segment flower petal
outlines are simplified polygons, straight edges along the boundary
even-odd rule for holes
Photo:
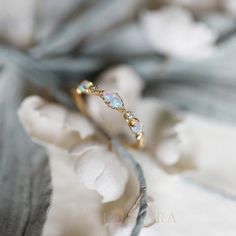
[[[142,17],[141,20],[144,32],[153,48],[158,51],[173,57],[178,57],[184,59],[200,59],[210,55],[214,50],[214,46],[213,46],[216,36],[214,32],[210,30],[207,26],[202,23],[198,23],[194,22],[191,15],[188,11],[183,8],[176,6],[167,6],[162,8],[158,11],[149,12],[145,12]]]
[[[67,149],[78,143],[82,139],[86,138],[94,133],[93,127],[81,116],[75,113],[69,111],[63,107],[59,105],[49,103],[37,96],[32,96],[25,99],[22,103],[18,111],[18,115],[20,119],[22,124],[31,137],[37,142],[45,146],[52,145],[63,149]]]
[[[80,156],[78,156],[75,169],[78,175],[81,182],[89,189],[97,191],[103,198],[103,203],[107,202],[114,201],[120,198],[124,191],[128,178],[128,173],[126,168],[118,159],[114,153],[108,151],[105,147],[101,146],[94,146],[89,149],[87,147],[83,153],[82,151]]]

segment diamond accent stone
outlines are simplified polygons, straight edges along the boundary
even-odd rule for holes
[[[112,92],[108,91],[104,91],[106,92],[103,92],[103,98],[107,105],[112,108],[115,109],[119,109],[123,108],[124,105],[122,100],[119,95],[119,94]]]
[[[130,111],[128,111],[124,114],[124,118],[128,121],[134,118],[134,114]]]
[[[136,118],[132,119],[129,123],[130,128],[133,133],[138,134],[142,133],[143,130],[141,122]]]
[[[87,80],[83,80],[85,81],[82,81],[79,85],[77,89],[78,92],[82,94],[83,93],[85,93],[87,89],[93,86],[93,83]]]

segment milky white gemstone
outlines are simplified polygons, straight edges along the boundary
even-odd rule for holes
[[[138,134],[142,132],[142,126],[141,122],[137,119],[135,119],[131,121],[130,128],[131,129],[133,133]]]
[[[103,92],[103,98],[104,100],[111,108],[118,109],[122,108],[124,105],[122,100],[118,94],[113,92],[107,91],[108,92]]]

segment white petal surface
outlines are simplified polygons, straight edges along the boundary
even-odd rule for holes
[[[189,235],[193,236],[206,235],[212,235],[219,236],[224,235],[231,236],[235,234],[235,223],[236,205],[234,201],[203,187],[200,187],[199,185],[187,180],[182,175],[168,175],[160,169],[158,167],[151,159],[141,153],[135,152],[135,157],[140,163],[144,171],[148,187],[148,194],[155,202],[155,211],[156,223],[153,227],[157,226],[155,235],[173,235],[178,236]],[[143,228],[141,235],[145,232],[149,228]]]
[[[75,113],[69,111],[65,108],[61,106],[54,104],[49,103],[37,96],[32,96],[25,99],[18,110],[18,114],[22,124],[26,130],[33,139],[37,142],[46,146],[51,145],[56,146],[60,148],[67,149],[78,143],[82,139],[86,138],[94,133],[93,127],[89,124],[87,120],[81,116]]]
[[[236,136],[236,128],[233,126],[222,124],[208,120],[203,119],[190,116],[187,116],[185,122],[190,127],[191,133],[188,134],[189,139],[195,139],[195,146],[193,150],[192,155],[195,161],[196,166],[196,170],[187,173],[187,175],[198,181],[201,183],[229,196],[236,196],[236,174],[235,170],[236,162],[236,148],[235,144]]]
[[[86,188],[97,191],[103,198],[103,203],[107,202],[114,201],[120,198],[124,191],[128,180],[128,173],[126,168],[119,160],[115,154],[107,150],[107,148],[102,146],[91,146],[90,149],[85,148],[85,152],[82,152],[80,156],[77,157],[75,169],[76,172],[80,181]]]
[[[1,38],[19,47],[24,47],[28,46],[31,42],[33,34],[34,28],[34,17],[35,7],[37,4],[37,0],[19,0],[17,3],[13,0],[4,1],[6,0],[0,0],[0,34]]]
[[[176,6],[166,6],[157,11],[149,12],[145,12],[142,16],[141,21],[143,28],[145,34],[152,47],[159,52],[166,54],[172,57],[176,57],[184,59],[200,59],[210,55],[214,50],[213,44],[216,37],[215,33],[210,30],[207,26],[202,23],[194,22],[190,13],[186,10],[180,7]]]
[[[88,190],[84,185],[80,184],[78,180],[78,177],[74,169],[74,160],[68,155],[56,148],[49,148],[48,153],[49,153],[51,170],[53,191],[52,198],[52,202],[49,210],[47,219],[44,227],[43,236],[71,236],[84,235],[95,236],[99,235],[108,236],[105,228],[103,224],[101,197],[93,191]]]

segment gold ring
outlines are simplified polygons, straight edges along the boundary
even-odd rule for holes
[[[78,85],[78,86],[74,92],[74,94],[77,105],[81,112],[88,116],[89,115],[85,106],[85,101],[84,103],[83,95],[91,95],[100,97],[105,103],[107,106],[111,108],[120,112],[126,121],[131,131],[135,136],[137,142],[131,146],[141,148],[145,147],[144,146],[144,138],[143,127],[139,119],[135,117],[133,113],[131,111],[127,111],[125,108],[124,103],[119,94],[115,92],[109,91],[105,91],[101,89],[99,89],[97,85],[96,87],[91,81],[85,80]]]

